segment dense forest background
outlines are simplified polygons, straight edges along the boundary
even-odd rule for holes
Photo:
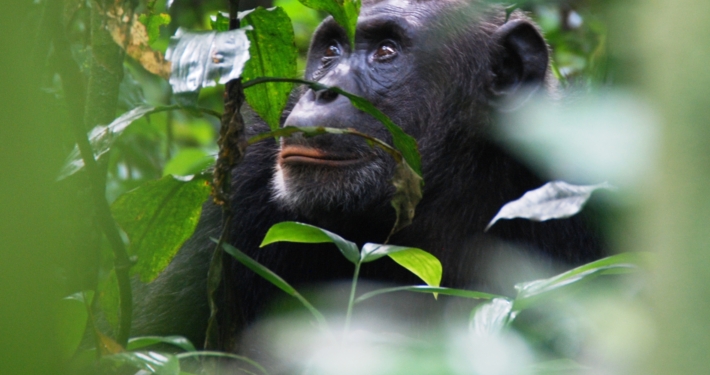
[[[522,321],[512,329],[521,341],[507,342],[508,354],[532,353],[530,362],[542,366],[526,368],[526,373],[704,374],[710,349],[710,326],[707,315],[710,274],[708,215],[710,186],[708,117],[710,27],[704,18],[710,11],[710,4],[697,0],[604,1],[600,0],[556,1],[539,0],[518,3],[538,22],[552,48],[555,73],[570,104],[568,110],[544,110],[523,112],[524,121],[538,125],[523,133],[511,131],[500,136],[543,172],[558,178],[589,184],[608,180],[620,188],[615,194],[607,194],[594,206],[617,252],[649,252],[649,261],[630,277],[602,279],[571,295],[557,297],[535,312],[536,319]],[[111,152],[97,165],[104,176],[105,203],[93,199],[90,190],[95,181],[79,173],[57,181],[75,147],[77,118],[87,134],[95,125],[106,125],[138,106],[162,107],[178,103],[167,80],[124,53],[110,36],[92,40],[92,31],[105,25],[91,22],[98,3],[80,0],[37,0],[4,4],[1,26],[3,38],[0,76],[3,82],[0,142],[3,183],[0,188],[1,225],[0,292],[1,372],[23,374],[76,373],[77,339],[86,327],[87,311],[66,298],[78,292],[108,288],[112,266],[111,241],[102,236],[98,205],[114,205],[127,191],[170,175],[194,175],[215,162],[220,121],[209,113],[224,111],[222,84],[202,89],[191,110],[164,110],[136,119],[111,143]],[[177,29],[212,30],[229,7],[226,1],[175,0],[169,9],[164,1],[126,1],[147,26],[150,48],[164,53]],[[241,10],[280,5],[292,20],[299,57],[296,71],[301,72],[311,33],[326,13],[308,9],[295,0],[241,1]],[[92,64],[111,72],[107,81],[90,82]],[[104,310],[119,309],[110,304],[119,296],[105,299]],[[101,56],[118,55],[102,62],[94,59],[102,47]],[[506,373],[504,364],[499,370],[483,369],[479,373]],[[513,131],[520,119],[506,119]],[[175,368],[160,368],[157,373],[171,373]]]

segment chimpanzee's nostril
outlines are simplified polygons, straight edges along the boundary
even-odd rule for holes
[[[330,90],[320,90],[315,92],[316,100],[316,102],[321,104],[325,104],[329,103],[333,101],[338,97],[338,93],[334,91]]]

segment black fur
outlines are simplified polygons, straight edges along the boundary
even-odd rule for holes
[[[496,111],[505,107],[505,97],[518,92],[520,87],[545,89],[551,85],[547,46],[535,27],[522,13],[516,12],[504,27],[505,12],[499,7],[485,7],[461,1],[418,1],[404,11],[398,1],[365,1],[358,27],[378,17],[401,21],[402,30],[386,23],[369,33],[361,30],[353,56],[341,27],[327,19],[314,36],[305,77],[364,96],[418,140],[423,162],[424,194],[413,223],[390,239],[392,244],[422,248],[436,255],[444,265],[443,286],[481,289],[503,293],[524,275],[514,274],[501,286],[490,267],[492,259],[513,249],[541,262],[574,265],[600,257],[599,242],[580,217],[538,223],[522,220],[501,221],[485,234],[484,228],[501,206],[545,182],[489,140],[488,134]],[[262,249],[257,248],[270,226],[286,219],[318,225],[359,243],[385,241],[395,216],[389,202],[393,190],[389,178],[394,163],[388,156],[370,149],[359,137],[326,135],[313,138],[284,140],[289,145],[301,145],[331,153],[375,157],[372,162],[375,179],[358,185],[357,167],[330,168],[293,165],[287,171],[308,203],[290,205],[273,197],[273,178],[280,145],[271,139],[250,147],[242,164],[235,168],[232,178],[233,220],[228,241],[296,286],[352,278],[352,265],[331,245],[274,244]],[[136,305],[135,334],[182,334],[199,344],[203,343],[208,313],[206,294],[206,276],[214,245],[208,238],[220,236],[221,209],[207,202],[196,235],[188,241],[165,272],[151,285],[146,287]],[[239,331],[258,317],[265,305],[280,291],[226,255],[219,318],[222,348],[241,351],[236,340]],[[306,91],[285,122],[297,126],[317,125],[354,128],[390,142],[384,127],[367,114],[355,110],[343,96]],[[415,279],[386,258],[363,266],[362,278],[397,283],[417,283]],[[376,64],[370,58],[383,39],[394,40],[398,53],[394,59]],[[342,55],[323,67],[322,57],[335,40]],[[267,130],[261,122],[253,120],[249,132],[253,134]],[[318,190],[343,187],[329,196]]]

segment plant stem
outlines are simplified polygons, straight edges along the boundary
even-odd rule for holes
[[[114,257],[114,266],[117,278],[120,298],[120,319],[116,342],[125,348],[130,334],[132,318],[132,293],[129,275],[131,263],[116,223],[112,216],[105,194],[105,176],[95,159],[87,134],[87,128],[103,123],[110,123],[115,115],[119,87],[123,74],[123,53],[113,41],[105,26],[104,14],[95,6],[91,13],[91,43],[93,52],[90,67],[90,73],[87,90],[86,104],[83,121],[73,121],[72,129],[90,181],[90,188],[98,222],[113,251]]]
[[[73,130],[83,161],[91,182],[91,191],[98,221],[114,253],[114,266],[118,282],[120,298],[120,322],[116,340],[120,345],[125,347],[130,333],[132,313],[132,294],[129,276],[129,269],[131,265],[126,249],[110,210],[103,188],[105,185],[88,140],[84,125],[80,122],[74,122]]]
[[[355,297],[358,279],[361,265],[360,260],[356,264],[351,287],[351,291],[346,315],[344,331],[344,337],[348,333],[351,320],[352,312],[354,304]]]

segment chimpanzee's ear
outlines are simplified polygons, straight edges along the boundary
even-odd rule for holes
[[[544,84],[549,64],[549,50],[545,41],[538,31],[529,21],[518,19],[507,22],[501,26],[494,33],[491,39],[501,47],[493,54],[492,69],[493,77],[490,89],[494,97],[501,97],[516,93],[519,89],[523,88],[532,92]]]

